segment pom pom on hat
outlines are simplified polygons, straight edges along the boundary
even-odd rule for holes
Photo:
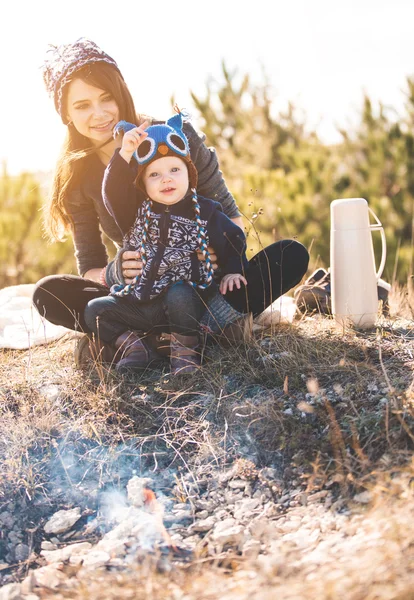
[[[63,89],[72,75],[77,71],[88,65],[99,62],[104,62],[112,66],[122,75],[115,60],[98,47],[94,42],[85,38],[80,38],[75,43],[56,46],[50,46],[48,53],[49,55],[43,66],[43,77],[46,88],[49,94],[53,97],[56,109],[65,124],[66,122],[62,114],[62,99]]]

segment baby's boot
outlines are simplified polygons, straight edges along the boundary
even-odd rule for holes
[[[187,336],[175,333],[172,333],[170,343],[170,359],[171,371],[173,375],[182,374],[188,374],[193,373],[199,369],[201,365],[200,338],[198,335],[187,335]]]
[[[120,356],[115,368],[117,372],[124,373],[130,371],[146,369],[149,365],[154,366],[162,360],[160,356],[144,339],[144,334],[132,331],[126,331],[118,337],[115,343],[115,347],[118,351],[118,356]]]

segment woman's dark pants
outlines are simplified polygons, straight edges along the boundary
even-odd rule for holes
[[[261,251],[250,260],[245,274],[248,285],[227,293],[225,299],[239,312],[252,312],[253,316],[257,316],[279,297],[298,284],[307,271],[309,256],[305,246],[294,240],[284,240],[274,243]],[[108,288],[89,280],[80,277],[68,275],[53,275],[44,278],[37,283],[33,296],[33,301],[39,313],[52,323],[64,326],[70,329],[91,333],[94,329],[90,319],[85,320],[85,308],[91,300],[108,296]],[[168,309],[169,314],[165,317],[165,309],[159,306],[153,306],[156,315],[152,315],[161,327],[165,324],[162,320],[172,323],[175,318],[179,321],[184,318],[184,329],[192,329],[195,318],[202,318],[199,313],[200,305],[195,299],[191,309],[188,313],[182,294],[188,295],[187,287],[193,294],[193,289],[187,284],[181,289],[177,283],[169,289],[173,290]],[[128,327],[121,313],[120,321],[125,329],[134,329],[129,321]],[[143,314],[136,314],[138,320],[142,318]],[[114,330],[107,333],[116,335]],[[176,291],[177,297],[173,298]]]

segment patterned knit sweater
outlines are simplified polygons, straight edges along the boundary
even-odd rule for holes
[[[198,260],[197,253],[199,246],[191,192],[182,201],[170,206],[153,202],[146,245],[147,253],[147,262],[140,279],[133,292],[136,297],[143,301],[154,298],[166,289],[168,285],[181,280],[202,283],[206,282],[207,272],[205,263]],[[144,224],[143,205],[134,183],[137,167],[134,160],[129,165],[116,151],[105,172],[102,191],[104,202],[106,207],[115,220],[124,238],[124,247],[129,250],[140,250]],[[246,242],[243,231],[224,214],[220,204],[210,199],[198,196],[200,211],[201,224],[206,230],[206,241],[216,252],[221,274],[234,273],[243,273],[247,265],[247,259],[245,254]]]

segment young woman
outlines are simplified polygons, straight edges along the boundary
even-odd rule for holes
[[[102,231],[121,249],[122,236],[114,220],[105,209],[101,191],[105,169],[120,141],[113,140],[112,129],[118,121],[123,120],[145,126],[156,122],[136,112],[132,98],[115,61],[90,40],[80,39],[76,43],[52,48],[44,69],[44,78],[47,89],[54,99],[55,107],[67,129],[67,136],[57,165],[49,203],[45,209],[46,224],[52,238],[57,239],[69,231],[73,238],[79,275],[51,275],[39,281],[34,292],[33,301],[40,314],[53,323],[90,334],[84,318],[85,307],[91,299],[107,295],[110,285],[130,283],[142,271],[142,261],[138,252],[119,251],[115,259],[110,262],[102,237]],[[231,303],[214,302],[208,312],[215,314],[215,321],[222,327],[247,311],[257,316],[274,300],[300,282],[307,269],[309,256],[304,246],[293,240],[285,240],[275,243],[258,253],[249,263],[249,277],[247,289],[233,298]],[[242,220],[234,199],[226,186],[214,151],[206,147],[204,140],[189,123],[185,123],[183,130],[189,141],[191,158],[198,172],[198,194],[219,201],[225,214],[242,228]],[[172,285],[170,292],[177,295],[177,302],[183,302],[182,289],[177,294]]]

